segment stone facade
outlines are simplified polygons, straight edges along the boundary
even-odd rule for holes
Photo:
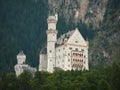
[[[73,70],[71,69],[76,70],[74,69],[83,70],[89,70],[88,61],[88,42],[85,40],[84,39],[81,34],[77,28],[74,30],[68,32],[62,35],[57,39],[57,35],[58,31],[56,30],[56,26],[58,19],[58,15],[56,14],[53,16],[49,16],[47,20],[48,24],[48,30],[46,31],[47,37],[47,47],[46,49],[42,49],[40,55],[39,71],[47,71],[52,73],[53,72],[55,67],[58,67],[64,70]]]
[[[17,56],[17,63],[14,67],[16,75],[17,76],[18,76],[25,71],[29,71],[34,77],[34,73],[38,70],[36,68],[32,68],[30,65],[26,64],[25,65],[26,56],[23,52],[22,50],[20,53],[19,51],[19,54]]]

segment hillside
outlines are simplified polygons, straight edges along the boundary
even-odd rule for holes
[[[108,65],[114,62],[118,62],[120,59],[120,29],[119,31],[120,27],[120,8],[119,10],[120,6],[120,1],[118,0],[109,0],[108,4],[106,8],[107,8],[100,30],[95,36],[93,40],[91,40],[90,44],[91,48],[89,49],[91,49],[89,53],[89,61],[90,59],[93,66],[97,66],[99,62],[100,63],[104,66]]]
[[[52,74],[47,72],[36,72],[34,79],[31,74],[32,73],[26,72],[22,73],[18,78],[17,76],[16,78],[15,73],[11,73],[3,74],[0,78],[0,89],[3,90],[68,90],[66,89],[71,90],[120,90],[120,71],[120,62],[115,64],[114,63],[111,67],[103,68],[99,68],[98,70],[82,71],[82,72],[77,70],[73,71],[65,71],[58,69],[55,70]]]
[[[29,63],[33,65],[33,66],[37,66],[39,62],[38,61],[39,57],[38,57],[41,47],[44,46],[45,40],[46,40],[45,31],[47,28],[47,24],[46,22],[48,9],[47,0],[42,1],[42,0],[37,1],[37,2],[34,0],[20,0],[22,1],[16,0],[11,0],[13,1],[5,0],[0,0],[0,21],[0,72],[3,71],[13,71],[14,69],[13,67],[16,63],[16,56],[20,50],[23,50],[27,56],[27,63]]]
[[[64,0],[59,0],[59,3],[55,0],[11,0],[13,1],[7,0],[0,0],[0,73],[3,72],[9,72],[14,70],[14,67],[13,67],[16,63],[16,56],[20,50],[23,50],[27,56],[27,63],[33,66],[38,66],[39,60],[39,53],[42,47],[46,45],[46,34],[47,24],[46,20],[49,14],[54,12],[57,11],[59,15],[59,20],[57,26],[58,32],[59,30],[59,35],[64,33],[77,27],[78,27],[80,31],[85,38],[85,39],[89,39],[90,43],[89,52],[90,68],[95,67],[100,63],[105,66],[110,64],[114,61],[118,61],[120,58],[120,42],[120,30],[119,32],[120,26],[120,9],[119,11],[120,5],[120,1],[118,0]]]

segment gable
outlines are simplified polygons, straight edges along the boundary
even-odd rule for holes
[[[66,43],[70,37],[74,32],[76,30],[71,30],[73,31],[70,31],[62,35],[57,39],[56,44],[56,45],[60,46],[58,45],[62,45]]]
[[[78,45],[83,46],[87,46],[87,44],[85,40],[77,28],[68,40],[67,43],[70,44]]]

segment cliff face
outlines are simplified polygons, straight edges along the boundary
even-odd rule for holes
[[[105,66],[112,63],[113,62],[118,62],[120,59],[120,29],[119,31],[120,27],[120,1],[118,0],[109,0],[108,5],[107,3],[105,15],[102,23],[101,24],[101,28],[99,32],[95,35],[94,39],[90,41],[90,46],[89,57],[90,62],[91,60],[92,65],[97,66],[98,62],[100,62]]]
[[[90,62],[92,66],[97,66],[99,62],[100,63],[101,63],[105,66],[111,64],[112,62],[120,59],[120,42],[120,30],[119,32],[120,26],[120,9],[119,11],[120,5],[120,1],[118,0],[48,0],[49,10],[51,12],[56,12],[56,10],[59,14],[59,18],[60,17],[64,18],[66,23],[68,23],[73,22],[70,25],[74,24],[79,26],[80,24],[83,27],[88,27],[89,32],[93,32],[90,30],[99,29],[98,31],[99,32],[95,34],[93,39],[91,41],[90,39],[89,57]],[[82,24],[86,25],[87,26],[83,26]],[[81,26],[80,28],[82,29]]]
[[[51,11],[53,12],[57,11],[59,14],[59,16],[64,18],[66,22],[67,23],[71,21],[76,24],[81,22],[86,24],[88,26],[93,28],[94,29],[99,28],[103,19],[106,9],[106,8],[108,1],[109,0],[48,0],[49,9],[50,13]]]

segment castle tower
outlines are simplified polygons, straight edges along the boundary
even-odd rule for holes
[[[16,76],[18,76],[24,71],[23,68],[25,66],[27,67],[29,65],[25,65],[26,56],[23,52],[24,51],[20,51],[17,56],[17,63],[14,68],[15,68]]]
[[[89,46],[89,42],[90,41],[86,40],[87,45],[86,50],[86,66],[85,64],[86,70],[89,70],[89,66],[88,57],[88,52]]]
[[[18,55],[17,56],[17,63],[14,67],[16,75],[17,76],[18,76],[25,71],[29,71],[34,77],[34,73],[38,70],[35,68],[33,68],[27,64],[25,64],[26,59],[26,55],[22,52],[24,51],[20,51]]]
[[[24,64],[26,59],[26,55],[22,52],[24,51],[20,51],[17,56],[17,63],[20,64]]]
[[[56,29],[56,25],[58,20],[58,15],[56,14],[53,16],[49,16],[47,20],[48,26],[48,30],[46,31],[47,35],[47,62],[48,60],[47,65],[47,71],[49,72],[53,72],[55,65],[55,45],[57,38],[57,33],[58,33]]]

